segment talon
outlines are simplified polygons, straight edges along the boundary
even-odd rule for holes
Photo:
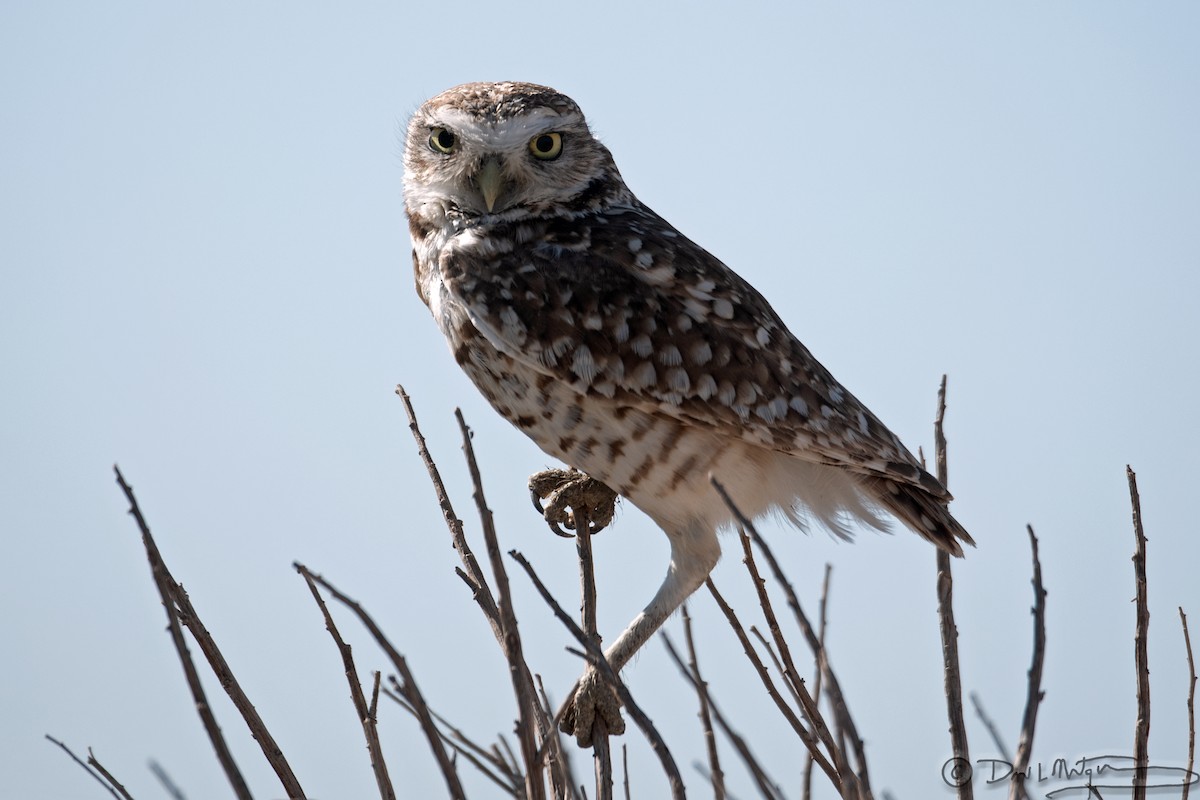
[[[604,684],[597,674],[589,672],[581,679],[574,692],[567,701],[561,714],[559,728],[562,732],[575,737],[579,746],[585,748],[593,745],[592,726],[598,718],[604,722],[609,735],[621,735],[625,730],[625,724],[620,713],[621,704],[614,690]]]
[[[530,496],[533,506],[540,516],[544,516],[545,510],[541,504],[541,496],[536,488],[530,487]]]

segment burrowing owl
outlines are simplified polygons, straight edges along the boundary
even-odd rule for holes
[[[412,240],[417,291],[447,338],[457,361],[496,410],[548,453],[612,487],[655,521],[669,537],[672,555],[666,578],[653,599],[606,652],[618,670],[713,569],[721,553],[716,531],[733,519],[708,479],[716,475],[748,517],[778,510],[799,526],[814,522],[844,537],[855,522],[883,530],[883,511],[954,556],[972,539],[945,507],[951,495],[879,420],[829,374],[750,284],[639,201],[627,188],[607,148],[594,138],[576,102],[552,89],[528,83],[466,83],[425,102],[409,123],[405,153],[405,199]],[[594,675],[585,675],[566,721],[587,742],[596,705],[604,706]],[[602,708],[611,731],[622,729],[621,719]]]

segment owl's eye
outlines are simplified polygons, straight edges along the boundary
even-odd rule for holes
[[[529,141],[529,149],[532,155],[541,160],[555,160],[562,152],[562,134],[555,132],[539,134]]]
[[[443,128],[435,128],[431,131],[429,142],[431,149],[444,154],[450,154],[456,143],[456,138],[453,133]]]

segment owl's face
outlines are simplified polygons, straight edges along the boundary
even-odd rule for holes
[[[578,106],[567,97],[547,87],[524,83],[472,83],[453,88],[429,100],[416,112],[409,123],[405,149],[405,197],[408,214],[441,228],[448,220],[508,220],[586,205],[595,207],[596,201],[625,190],[608,150],[593,137]]]

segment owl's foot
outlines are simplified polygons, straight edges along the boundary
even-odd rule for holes
[[[562,529],[577,530],[576,519],[586,517],[589,534],[595,534],[607,526],[613,519],[617,494],[606,485],[576,470],[554,470],[544,470],[531,476],[528,484],[534,505],[557,535],[570,538],[574,535]],[[541,500],[548,501],[544,507]]]
[[[574,736],[579,746],[585,748],[592,746],[594,726],[598,722],[602,722],[609,735],[621,735],[626,728],[620,712],[621,703],[615,691],[594,671],[589,669],[581,679],[572,695],[564,706],[559,727],[562,732]]]

